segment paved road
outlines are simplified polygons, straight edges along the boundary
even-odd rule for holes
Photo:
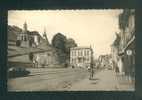
[[[134,88],[127,85],[120,85],[117,79],[115,74],[112,70],[108,70],[96,71],[93,80],[89,80],[89,74],[87,70],[86,69],[78,68],[73,68],[75,69],[69,68],[50,69],[48,68],[40,68],[36,69],[32,68],[31,69],[27,69],[31,71],[31,73],[28,77],[24,77],[11,79],[8,80],[8,90],[11,91],[119,91],[117,90],[124,91],[133,91],[134,89]]]
[[[99,72],[94,76],[93,80],[90,80],[87,78],[73,85],[70,89],[70,91],[79,91],[77,90],[82,91],[89,91],[87,90],[94,91],[123,91],[121,90],[126,91],[133,91],[134,89],[134,88],[127,85],[125,85],[119,84],[119,83],[114,72],[111,70],[103,70]]]
[[[11,91],[47,91],[64,90],[68,90],[68,89],[72,84],[81,80],[85,78],[86,77],[88,73],[86,69],[78,68],[73,68],[75,69],[70,68],[66,68],[52,69],[44,68],[41,68],[37,69],[27,69],[31,71],[31,73],[28,77],[24,77],[9,79],[8,82],[8,90]]]

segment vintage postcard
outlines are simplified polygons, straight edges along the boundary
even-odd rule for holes
[[[135,9],[84,9],[77,10],[8,10],[8,27],[7,25],[8,47],[7,51],[8,53],[8,74],[8,79],[7,83],[8,91],[135,91]]]

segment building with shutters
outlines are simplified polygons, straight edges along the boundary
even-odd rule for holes
[[[70,65],[73,67],[78,67],[89,68],[92,62],[93,58],[93,51],[91,47],[74,47],[70,49]]]

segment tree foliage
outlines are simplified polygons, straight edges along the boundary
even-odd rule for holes
[[[78,46],[77,45],[73,39],[71,38],[67,39],[66,36],[62,35],[64,34],[58,33],[53,37],[52,41],[52,45],[55,49],[56,48],[58,54],[59,60],[61,63],[66,62],[68,59],[69,61],[70,48],[74,47]]]
[[[69,53],[70,52],[70,48],[74,47],[78,46],[77,45],[73,39],[71,38],[67,39],[66,36],[62,35],[64,34],[58,33],[53,37],[52,42],[52,46],[60,50],[65,53]]]
[[[65,52],[65,46],[66,40],[66,36],[62,35],[64,34],[58,33],[53,37],[52,42],[52,46],[59,50],[62,50],[60,51]]]
[[[72,38],[68,38],[70,39],[67,39],[65,46],[66,53],[70,53],[70,48],[74,47],[78,46],[77,45],[73,39]]]

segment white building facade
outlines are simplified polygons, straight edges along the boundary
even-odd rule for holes
[[[91,64],[93,57],[93,50],[89,47],[73,47],[75,48],[71,48],[70,51],[70,65],[76,67],[89,68]]]

